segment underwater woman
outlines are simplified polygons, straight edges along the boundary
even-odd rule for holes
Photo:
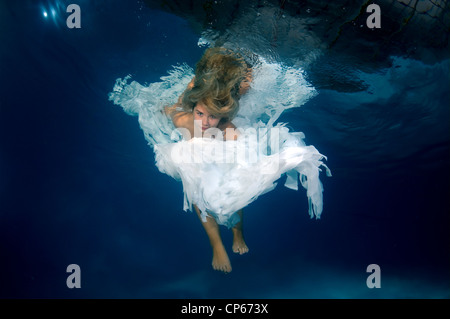
[[[223,48],[209,48],[204,54],[196,66],[195,76],[184,93],[180,98],[177,104],[165,108],[165,112],[172,120],[175,127],[187,129],[190,137],[204,137],[215,128],[224,134],[208,134],[209,137],[221,138],[225,140],[236,140],[240,133],[231,122],[239,107],[239,97],[246,93],[249,88],[251,77],[251,70],[242,58],[231,51]],[[219,225],[213,217],[209,216],[204,220],[201,216],[199,208],[194,204],[195,209],[209,238],[213,253],[212,264],[213,269],[229,273],[232,269],[230,261],[220,235]],[[243,236],[243,213],[242,209],[235,213],[239,216],[238,222],[232,227],[233,237],[232,251],[242,255],[249,251]]]
[[[138,117],[139,124],[147,141],[154,151],[156,167],[162,172],[182,183],[184,196],[183,211],[196,211],[209,238],[213,252],[212,265],[214,269],[228,273],[233,269],[219,233],[219,224],[231,228],[234,235],[232,251],[242,255],[249,252],[243,234],[243,209],[262,195],[273,190],[282,176],[287,175],[283,186],[296,191],[300,184],[305,189],[308,200],[308,210],[310,217],[320,218],[323,208],[323,187],[319,177],[322,167],[326,169],[327,176],[331,176],[331,172],[322,161],[325,157],[314,146],[305,144],[303,132],[292,132],[282,123],[274,124],[285,109],[302,105],[316,93],[303,78],[302,70],[276,63],[267,62],[264,58],[245,54],[249,64],[241,56],[228,49],[220,48],[209,48],[196,65],[195,73],[187,64],[174,66],[167,76],[161,77],[161,81],[144,86],[135,81],[127,82],[131,76],[117,79],[109,99],[123,108],[126,113]]]

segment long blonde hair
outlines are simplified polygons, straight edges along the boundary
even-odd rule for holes
[[[218,47],[207,49],[202,57],[196,65],[195,77],[192,89],[185,91],[182,101],[183,109],[186,111],[191,112],[198,102],[202,102],[207,108],[210,113],[225,120],[231,120],[237,113],[239,106],[239,91],[240,85],[245,77],[247,70],[247,66],[242,57],[230,50],[223,48]]]

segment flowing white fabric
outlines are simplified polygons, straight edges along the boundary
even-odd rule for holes
[[[231,227],[239,221],[239,216],[235,213],[255,200],[261,195],[274,189],[277,181],[284,174],[288,175],[284,186],[298,190],[298,180],[307,191],[310,217],[319,218],[323,209],[322,198],[323,187],[319,178],[321,166],[325,168],[327,175],[331,176],[330,171],[322,161],[325,157],[313,146],[306,146],[303,140],[304,136],[302,132],[290,132],[283,123],[274,124],[283,111],[288,108],[300,106],[317,93],[304,79],[301,70],[276,64],[271,64],[261,60],[254,68],[251,89],[240,99],[240,110],[233,122],[239,129],[240,134],[236,141],[197,137],[187,140],[182,138],[182,134],[162,112],[164,107],[175,103],[193,77],[193,69],[186,65],[176,66],[162,80],[145,87],[134,81],[128,84],[129,76],[117,80],[113,90],[109,97],[115,104],[121,105],[128,114],[138,116],[140,125],[148,142],[154,148],[156,165],[160,171],[182,182],[184,194],[184,210],[191,210],[194,203],[199,209],[204,221],[208,215],[214,217],[219,224]]]

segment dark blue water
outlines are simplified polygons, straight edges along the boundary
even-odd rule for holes
[[[82,29],[68,29],[65,24],[67,1],[1,1],[0,6],[0,75],[0,297],[5,298],[450,298],[449,133],[449,61],[428,65],[415,61],[395,59],[392,68],[363,76],[367,89],[359,92],[347,93],[327,87],[301,108],[287,111],[282,118],[293,130],[305,132],[307,142],[326,155],[334,177],[321,176],[324,186],[324,210],[321,220],[311,220],[307,214],[308,204],[303,190],[295,192],[280,185],[245,209],[245,236],[251,252],[243,256],[230,255],[233,271],[227,275],[212,271],[209,243],[197,217],[182,210],[183,196],[181,184],[156,170],[152,149],[146,143],[137,121],[107,100],[115,79],[129,74],[140,83],[154,83],[175,64],[185,62],[193,67],[204,51],[197,44],[199,37],[183,19],[158,10],[151,10],[139,3],[79,1],[82,12]],[[81,269],[81,289],[68,289],[66,266],[77,263]],[[381,271],[381,288],[369,289],[366,284],[368,264],[379,264]],[[222,234],[226,246],[231,247],[231,233],[223,227]]]

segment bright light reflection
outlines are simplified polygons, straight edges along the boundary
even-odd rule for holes
[[[46,11],[44,11],[43,14],[43,15],[46,19],[48,15]]]

